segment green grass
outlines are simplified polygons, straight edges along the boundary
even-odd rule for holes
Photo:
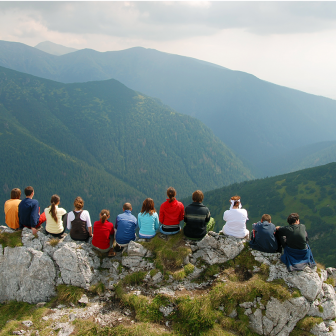
[[[4,327],[8,320],[18,320],[25,316],[30,315],[35,310],[35,306],[24,302],[20,302],[12,301],[11,302],[4,304],[0,304],[0,331]]]
[[[333,286],[334,288],[335,284],[335,279],[331,277],[329,278],[324,282],[327,284],[329,284]]]
[[[12,233],[4,232],[0,233],[0,243],[2,246],[4,248],[8,246],[13,248],[18,246],[22,246],[21,231],[17,231]]]
[[[95,323],[85,320],[76,320],[74,323],[76,328],[74,333],[78,336],[140,336],[152,336],[163,335],[161,336],[175,335],[172,333],[163,331],[161,326],[156,325],[148,323],[138,323],[135,325],[128,326],[120,325],[112,328],[106,327],[100,327]]]
[[[184,297],[176,299],[175,303],[177,304],[177,310],[174,315],[173,322],[174,320],[174,330],[175,330],[183,335],[200,335],[202,331],[206,331],[210,329],[214,326],[216,320],[219,315],[218,311],[212,309],[212,306],[209,295],[204,297],[200,297],[193,299],[188,298],[190,297]]]
[[[148,242],[141,243],[142,245],[154,253],[154,261],[156,266],[163,274],[167,271],[173,271],[173,272],[182,268],[184,259],[187,256],[192,252],[190,248],[185,246],[184,236],[182,231],[179,233],[171,236],[167,236],[167,240],[162,239],[157,235]]]
[[[320,323],[324,321],[323,320],[321,317],[314,317],[308,316],[304,318],[297,323],[296,328],[297,329],[301,331],[310,332],[310,331],[315,325]],[[296,334],[294,332],[294,335],[290,334],[293,336]]]
[[[98,295],[104,292],[105,290],[105,285],[101,282],[100,282],[95,285],[90,286],[90,292],[91,292],[95,294],[99,294]]]
[[[122,282],[125,284],[134,285],[138,285],[142,283],[144,278],[145,278],[147,272],[141,271],[126,275]]]
[[[217,309],[220,305],[224,305],[225,312],[228,314],[240,303],[248,301],[252,301],[257,297],[261,297],[261,302],[265,305],[270,298],[272,296],[282,301],[290,298],[291,294],[287,288],[279,284],[270,282],[266,282],[258,275],[254,275],[250,280],[243,282],[237,282],[219,283],[209,293],[213,306]]]
[[[62,304],[77,303],[78,301],[85,292],[86,291],[82,288],[78,287],[69,285],[60,285],[56,287],[57,292],[57,296],[52,299],[49,303],[48,305],[53,306],[58,304]]]
[[[53,247],[57,246],[60,240],[57,238],[53,238],[49,240],[49,244]]]

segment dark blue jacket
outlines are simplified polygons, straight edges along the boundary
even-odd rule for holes
[[[275,225],[266,221],[262,222],[260,222],[253,224],[252,225],[252,229],[255,230],[255,237],[251,239],[250,243],[249,243],[251,248],[262,252],[274,253],[276,252],[278,248],[278,244],[274,234],[276,230],[276,229]]]
[[[117,230],[116,237],[116,242],[119,244],[128,244],[131,240],[135,241],[135,232],[137,228],[137,220],[135,216],[133,216],[130,210],[125,210],[124,213],[118,215],[115,222],[115,229]]]
[[[286,264],[288,271],[299,271],[303,270],[308,264],[311,268],[315,266],[316,266],[310,247],[307,244],[307,249],[295,249],[288,247],[290,246],[285,246],[283,255],[281,255],[281,261],[285,264]]]
[[[36,199],[25,198],[20,202],[19,207],[18,213],[19,219],[19,223],[21,230],[24,226],[30,228],[35,228],[39,222],[40,215],[39,214],[39,203]]]

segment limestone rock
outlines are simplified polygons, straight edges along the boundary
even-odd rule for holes
[[[93,279],[93,273],[91,269],[89,257],[88,253],[84,249],[76,248],[76,244],[72,244],[66,243],[53,254],[53,258],[56,262],[59,267],[61,273],[61,277],[65,285],[66,284],[81,287],[88,290]]]
[[[6,226],[0,226],[0,232],[9,233],[13,233],[16,231]]]
[[[146,255],[147,251],[147,249],[140,244],[133,241],[131,241],[129,242],[127,250],[128,256],[138,256],[143,257]]]
[[[12,248],[6,247],[4,251],[4,255],[2,263],[0,265],[0,302],[12,300],[23,301],[30,303],[38,303],[38,302],[50,300],[51,297],[55,295],[55,278],[56,276],[55,267],[50,257],[46,254],[40,251],[35,250],[31,248],[21,247]]]
[[[310,267],[306,267],[305,271],[289,272],[285,280],[293,287],[298,288],[303,296],[309,300],[309,301],[313,301],[322,289],[322,280],[316,272],[310,271]]]
[[[249,325],[251,329],[252,330],[261,335],[263,335],[263,322],[262,324],[263,317],[262,312],[260,309],[256,309],[256,310],[254,313],[249,315],[249,319],[250,319]]]
[[[129,268],[134,267],[138,267],[142,261],[142,257],[138,256],[123,256],[122,259],[122,265]]]
[[[163,278],[163,276],[161,272],[159,272],[155,274],[152,278],[152,280],[153,284],[157,284],[157,283],[161,282],[161,281]]]

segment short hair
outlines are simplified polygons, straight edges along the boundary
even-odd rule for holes
[[[153,199],[149,198],[146,198],[143,203],[141,211],[141,213],[145,214],[147,213],[151,215],[155,212],[156,212],[154,205],[154,203]]]
[[[131,210],[132,209],[132,205],[128,202],[126,202],[125,204],[124,202],[123,209],[124,210]]]
[[[299,221],[299,215],[297,213],[293,213],[289,215],[287,219],[288,224],[294,224],[298,219]]]
[[[30,196],[34,191],[33,187],[31,186],[29,186],[24,189],[25,196]]]
[[[78,195],[74,201],[74,205],[76,209],[82,209],[84,206],[84,200],[80,197]]]
[[[261,219],[262,221],[266,221],[270,223],[271,223],[271,216],[268,214],[263,214],[263,215]]]
[[[11,199],[19,199],[21,195],[21,190],[19,188],[15,188],[11,190]]]
[[[197,191],[193,192],[192,196],[192,200],[195,202],[197,202],[201,203],[203,201],[204,197],[204,195],[202,191],[200,190],[195,190]]]
[[[167,190],[167,195],[169,199],[169,202],[171,202],[175,200],[176,192],[176,191],[173,187],[169,187]]]

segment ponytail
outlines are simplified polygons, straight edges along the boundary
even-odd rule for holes
[[[60,201],[60,197],[56,194],[51,197],[51,209],[49,210],[49,214],[50,212],[52,218],[57,222],[58,219],[57,218],[56,203],[57,205]]]
[[[100,220],[103,225],[107,219],[110,215],[110,214],[109,210],[103,209],[100,213]]]
[[[176,194],[176,190],[172,187],[169,187],[167,190],[167,195],[169,198],[169,203],[173,202],[176,198],[175,199]]]

